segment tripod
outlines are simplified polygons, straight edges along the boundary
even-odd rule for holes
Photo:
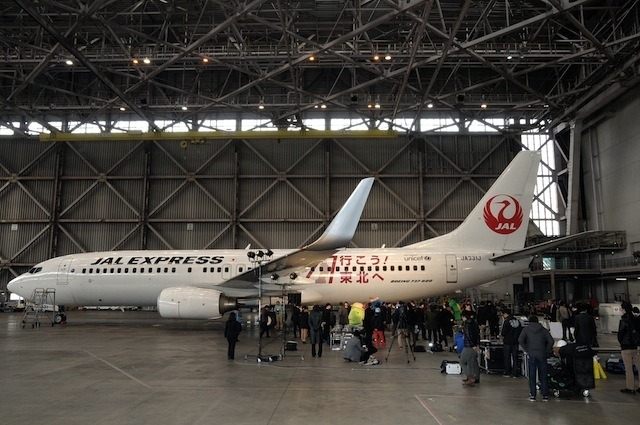
[[[287,284],[282,284],[282,299],[281,303],[282,309],[281,313],[283,317],[281,321],[282,325],[281,332],[282,330],[282,344],[280,352],[280,359],[283,359],[287,357],[300,357],[300,359],[304,361],[304,355],[297,356],[287,355],[287,347],[288,343],[287,339],[288,329],[285,318],[286,306],[288,303],[288,289]],[[297,273],[291,273],[290,278],[292,282],[297,277]]]
[[[396,324],[395,322],[392,329],[392,336],[391,340],[385,361],[387,361],[394,345],[394,342],[397,338],[404,337],[405,340],[404,349],[408,365],[410,362],[409,352],[411,352],[411,356],[415,362],[416,358],[413,349],[413,344],[416,342],[411,343],[411,335],[410,330],[406,329],[406,310],[401,312],[401,313]],[[399,326],[404,326],[402,328]]]

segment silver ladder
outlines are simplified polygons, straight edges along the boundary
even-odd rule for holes
[[[44,317],[50,320],[52,326],[55,324],[54,319],[54,315],[56,306],[55,301],[55,289],[51,288],[35,288],[32,295],[26,304],[22,320],[23,329],[27,325],[31,325],[32,328],[39,328],[43,317]]]

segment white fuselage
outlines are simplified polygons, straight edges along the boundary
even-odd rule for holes
[[[180,286],[196,286],[202,288],[217,289],[229,296],[247,298],[258,297],[258,274],[256,263],[250,263],[244,250],[196,250],[190,251],[137,251],[101,252],[63,256],[42,262],[9,283],[9,290],[29,299],[36,288],[55,289],[55,302],[59,305],[119,305],[156,306],[158,296],[163,289]],[[449,293],[458,289],[476,286],[526,269],[529,260],[512,263],[494,263],[488,259],[494,253],[467,251],[459,252],[404,248],[345,249],[326,259],[316,267],[279,271],[279,280],[273,281],[268,274],[262,275],[263,287],[272,290],[279,285],[286,284],[288,290],[300,292],[304,304],[349,301],[366,301],[374,297],[389,301],[417,299]],[[256,274],[256,286],[250,291],[216,287],[253,268]],[[292,250],[275,250],[272,258],[286,255]],[[298,275],[293,281],[289,277],[293,271]]]

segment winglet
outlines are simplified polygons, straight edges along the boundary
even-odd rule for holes
[[[307,251],[316,251],[331,250],[344,247],[351,241],[354,235],[363,210],[375,178],[371,177],[362,180],[340,210],[322,235],[315,241],[303,249]]]

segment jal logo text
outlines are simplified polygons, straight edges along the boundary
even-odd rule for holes
[[[490,229],[499,234],[510,234],[519,229],[523,221],[523,213],[522,208],[517,200],[511,196],[507,195],[496,195],[487,201],[483,211],[483,215],[485,222]]]

